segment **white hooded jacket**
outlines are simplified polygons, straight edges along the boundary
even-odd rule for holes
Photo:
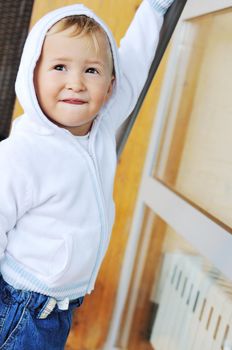
[[[116,166],[115,132],[134,107],[147,76],[155,51],[163,18],[162,14],[157,11],[145,0],[140,7],[118,50],[112,35],[104,23],[92,12],[82,5],[67,6],[47,14],[33,27],[26,42],[16,82],[16,93],[25,113],[14,122],[10,136],[0,144],[0,162],[1,166],[0,185],[0,244],[1,272],[5,280],[16,288],[30,290],[54,297],[59,301],[65,298],[74,299],[92,291],[98,271],[108,246],[114,218],[113,186]],[[84,14],[94,18],[105,30],[109,38],[112,50],[116,76],[114,91],[110,99],[95,119],[90,133],[88,149],[84,148],[68,130],[59,127],[50,121],[43,113],[37,101],[33,83],[33,72],[41,51],[46,32],[53,24],[62,18],[74,14]]]

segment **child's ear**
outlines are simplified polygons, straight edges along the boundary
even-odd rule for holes
[[[112,76],[109,87],[107,93],[106,97],[106,101],[109,99],[112,94],[113,89],[115,80],[115,78],[116,77]]]

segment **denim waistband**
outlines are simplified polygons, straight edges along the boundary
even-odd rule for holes
[[[28,300],[27,306],[30,311],[42,315],[46,315],[46,317],[40,317],[45,318],[52,312],[63,312],[67,310],[71,310],[78,307],[82,304],[84,297],[81,297],[77,299],[68,301],[68,305],[66,309],[59,308],[59,304],[63,301],[57,300],[53,298],[36,292],[16,289],[12,286],[7,283],[0,274],[0,292],[2,301],[6,304],[19,303],[24,302]]]

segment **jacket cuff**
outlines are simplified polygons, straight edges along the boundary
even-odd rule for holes
[[[160,13],[160,14],[164,15],[168,9],[172,4],[175,0],[147,0],[153,9]]]

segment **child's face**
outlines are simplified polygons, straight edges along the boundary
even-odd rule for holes
[[[45,40],[40,58],[35,69],[34,80],[35,88],[39,104],[46,116],[58,125],[67,129],[74,135],[84,135],[90,130],[93,120],[101,108],[111,95],[113,82],[112,69],[112,60],[109,45],[103,33],[96,32],[99,49],[97,50],[91,37],[87,35],[78,37],[70,36],[72,28],[47,36]]]

